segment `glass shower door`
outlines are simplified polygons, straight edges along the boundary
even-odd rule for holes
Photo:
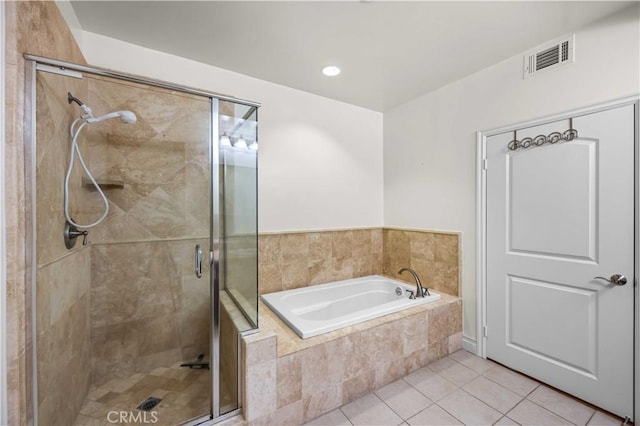
[[[221,254],[219,270],[220,282],[220,376],[220,415],[239,409],[239,386],[238,379],[239,365],[238,351],[239,333],[257,327],[257,153],[258,146],[257,135],[257,107],[219,100],[219,135],[220,223],[221,234],[220,249]]]

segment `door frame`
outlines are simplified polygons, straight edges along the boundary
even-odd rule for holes
[[[633,95],[549,115],[542,117],[492,129],[476,132],[476,285],[476,355],[486,359],[486,328],[487,324],[486,307],[487,284],[486,277],[487,270],[486,259],[487,234],[486,225],[487,212],[486,151],[487,138],[495,135],[566,119],[580,115],[590,114],[629,105],[634,105],[634,246],[634,319],[634,361],[640,354],[640,291],[638,287],[638,282],[640,278],[640,134],[640,95]],[[634,367],[634,416],[640,415],[640,366],[636,363]]]

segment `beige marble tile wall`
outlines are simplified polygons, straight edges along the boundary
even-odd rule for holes
[[[375,274],[380,274],[413,283],[413,279],[409,274],[397,275],[398,269],[408,266],[417,272],[423,283],[439,292],[459,296],[459,235],[455,233],[387,228],[369,229],[261,234],[258,241],[259,251],[259,290],[261,294]]]
[[[259,290],[261,294],[369,275],[382,273],[382,228],[362,229],[273,234],[261,234],[258,241],[259,253]]]
[[[90,387],[91,365],[90,310],[91,249],[86,247],[72,254],[38,269],[36,291],[37,327],[36,336],[37,346],[38,412],[39,424],[72,424],[79,412]]]
[[[260,333],[243,338],[245,400],[243,406],[247,424],[301,424],[319,416],[449,354],[461,349],[462,321],[462,301],[456,297],[444,295],[441,301],[382,317],[309,339],[303,340],[292,334],[285,324],[266,308],[260,310],[263,325]]]
[[[148,372],[155,368],[170,365],[182,360],[187,361],[194,360],[200,354],[209,355],[209,285],[207,276],[197,279],[193,274],[193,240],[178,241],[138,242],[114,244],[99,244],[92,247],[91,308],[92,384],[98,386],[113,378],[126,378],[138,372]]]
[[[200,354],[209,355],[209,321],[210,315],[208,274],[197,280],[193,270],[193,252],[196,244],[201,244],[205,252],[208,246],[209,191],[208,130],[210,107],[207,99],[132,83],[94,76],[90,76],[88,102],[96,115],[123,109],[133,111],[139,120],[134,124],[125,124],[117,120],[109,120],[87,128],[86,141],[90,167],[98,181],[117,183],[104,188],[110,204],[110,211],[106,221],[90,233],[90,240],[93,246],[91,290],[92,300],[92,381],[96,386],[114,377],[123,378],[183,360],[193,360]]]
[[[4,183],[5,187],[7,264],[7,311],[8,423],[14,425],[25,425],[33,419],[32,403],[31,332],[31,285],[26,280],[26,222],[24,148],[30,140],[30,135],[24,131],[30,128],[31,122],[26,120],[24,112],[29,100],[25,96],[25,62],[22,54],[29,53],[79,63],[86,63],[82,55],[54,2],[40,1],[24,2],[5,2],[6,35],[5,64],[5,114],[6,130]]]
[[[122,187],[111,187],[105,192],[110,202],[109,218],[92,234],[92,243],[106,243],[207,237],[209,228],[209,157],[208,152],[210,107],[208,99],[132,83],[91,76],[89,80],[89,103],[97,115],[119,110],[132,110],[139,120],[134,124],[125,124],[116,119],[104,121],[88,128],[86,137],[92,171],[97,178],[121,183]]]
[[[38,72],[36,79],[36,196],[36,314],[37,380],[38,414],[40,421],[61,424],[69,424],[73,422],[89,390],[91,365],[89,316],[90,308],[90,285],[91,275],[90,248],[78,243],[72,250],[67,250],[62,239],[64,216],[62,211],[63,199],[62,189],[65,176],[69,143],[69,124],[78,114],[78,109],[66,102],[66,93],[70,91],[81,97],[87,93],[87,81],[74,79],[53,74]],[[76,212],[75,219],[81,221],[87,220],[88,216],[81,206],[81,173],[76,168],[70,179],[72,186],[79,189],[70,193],[70,205]]]
[[[460,258],[459,235],[455,233],[447,233],[435,231],[428,231],[385,228],[383,232],[384,246],[384,262],[383,271],[385,275],[412,283],[416,283],[411,275],[406,273],[398,275],[400,268],[406,267],[414,269],[423,283],[437,292],[458,296],[459,292]]]

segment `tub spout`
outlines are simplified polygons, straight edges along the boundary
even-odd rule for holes
[[[414,278],[416,282],[416,297],[420,297],[424,298],[426,296],[424,295],[430,296],[430,294],[428,288],[422,286],[421,282],[416,272],[409,268],[403,268],[398,271],[398,274],[401,274],[406,271],[410,273]]]

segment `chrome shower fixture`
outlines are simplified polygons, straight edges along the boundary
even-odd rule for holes
[[[68,91],[67,98],[69,104],[76,102],[81,109],[83,113],[72,122],[70,126],[70,134],[72,142],[70,153],[69,163],[64,183],[64,215],[66,220],[67,226],[74,227],[76,232],[85,237],[84,243],[86,243],[86,231],[77,230],[77,228],[90,228],[96,226],[106,219],[109,211],[109,205],[108,200],[102,189],[90,172],[84,160],[78,145],[78,138],[83,128],[88,125],[110,119],[119,117],[121,121],[127,124],[131,124],[137,122],[137,117],[133,112],[124,110],[120,111],[111,112],[98,117],[95,117],[90,107],[69,92]],[[104,204],[104,210],[102,216],[96,221],[90,224],[84,225],[76,223],[70,216],[69,207],[69,183],[74,164],[76,153],[81,166],[101,197]],[[65,244],[71,234],[65,229]],[[66,248],[70,248],[68,244]]]
[[[125,110],[108,113],[98,117],[95,117],[90,107],[89,107],[68,91],[68,101],[70,105],[73,102],[77,103],[85,114],[80,117],[90,124],[102,121],[113,118],[120,118],[123,123],[130,124],[135,123],[137,120],[135,113]]]

